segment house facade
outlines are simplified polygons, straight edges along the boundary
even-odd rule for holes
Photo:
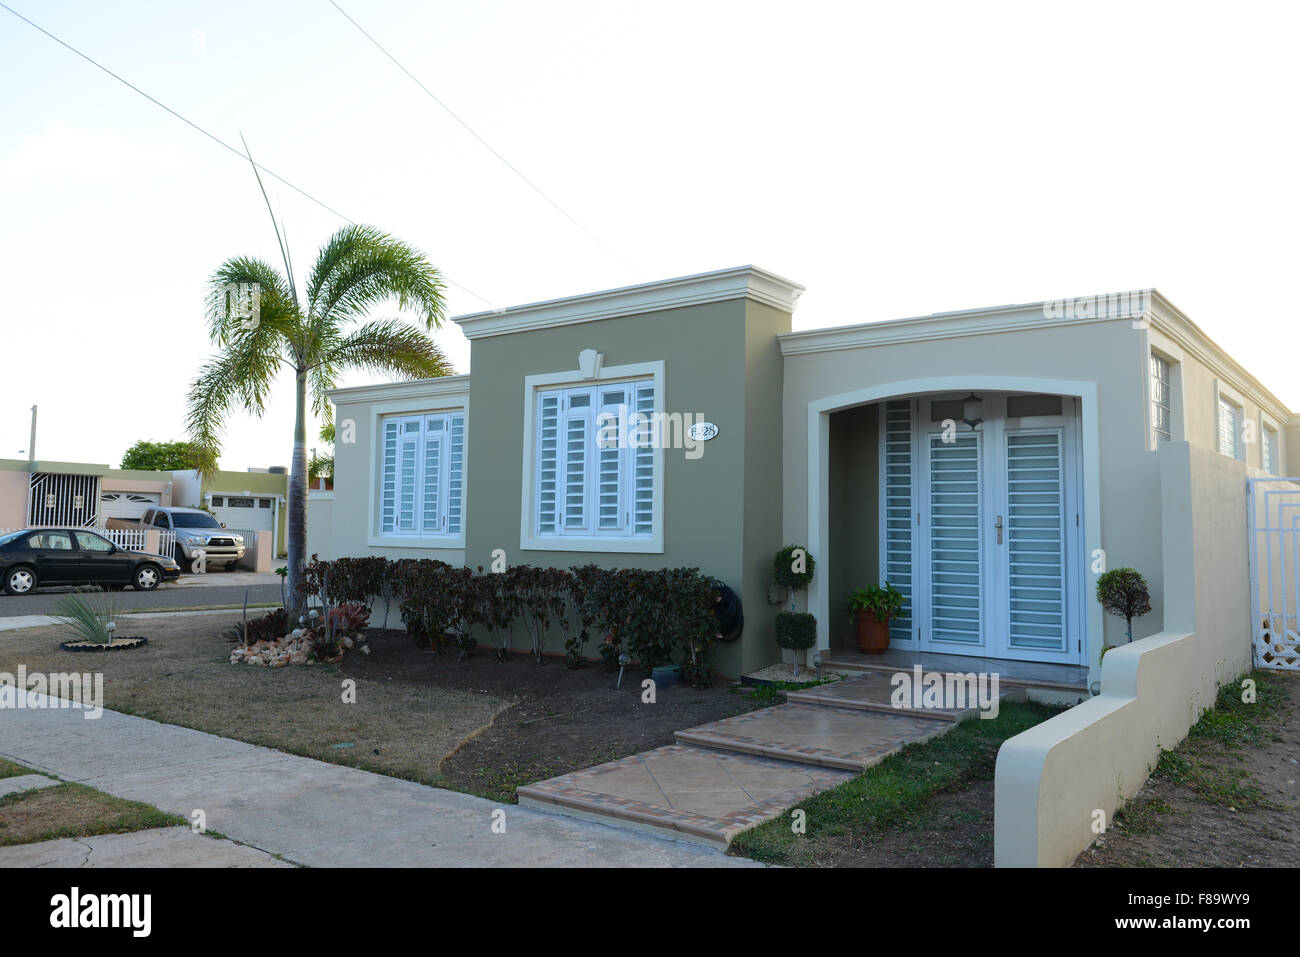
[[[748,266],[455,318],[470,341],[472,375],[336,390],[335,489],[311,495],[309,549],[327,557],[365,554],[438,558],[448,563],[697,567],[735,589],[746,611],[743,634],[718,654],[719,670],[734,676],[779,660],[769,594],[772,555],[786,543],[806,544],[818,564],[804,601],[817,618],[819,648],[846,653],[854,640],[840,603],[853,587],[889,580],[904,592],[908,606],[891,627],[891,648],[1084,668],[1095,678],[1103,646],[1125,643],[1124,622],[1106,618],[1093,596],[1097,573],[1121,565],[1142,570],[1151,585],[1153,611],[1134,623],[1134,639],[1160,632],[1170,612],[1163,584],[1162,461],[1179,444],[1214,451],[1239,478],[1300,474],[1300,420],[1163,296],[1152,290],[792,332],[792,315],[802,287],[765,270]]]
[[[269,533],[268,552],[281,556],[285,550],[285,507],[288,484],[286,470],[220,471],[205,480],[193,471],[162,471],[119,469],[101,464],[38,460],[0,459],[0,529],[47,525],[65,525],[103,528],[111,520],[137,521],[153,507],[206,507],[230,529]]]

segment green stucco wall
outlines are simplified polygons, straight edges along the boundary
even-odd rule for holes
[[[854,629],[847,615],[841,612],[841,603],[852,588],[878,583],[879,551],[878,529],[879,492],[878,406],[872,403],[830,415],[829,490],[833,520],[830,526],[829,561],[822,564],[828,574],[830,601],[830,635],[832,646],[854,646]]]
[[[607,567],[661,567],[694,566],[737,589],[745,605],[746,628],[740,640],[720,647],[716,665],[723,674],[736,675],[776,660],[771,621],[773,610],[765,601],[772,552],[780,546],[781,464],[781,358],[775,334],[790,329],[790,315],[747,300],[734,300],[472,340],[472,387],[467,433],[466,565],[488,567],[494,549],[503,548],[510,563],[563,567],[591,563]],[[523,462],[523,413],[526,375],[575,371],[580,351],[589,347],[603,353],[605,367],[664,360],[664,411],[699,414],[719,426],[719,436],[704,444],[701,457],[688,461],[683,449],[667,449],[664,456],[664,549],[663,554],[522,550],[520,539]],[[561,651],[558,641],[547,650]]]

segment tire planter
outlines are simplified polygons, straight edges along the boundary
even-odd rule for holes
[[[713,579],[719,593],[715,609],[720,641],[731,642],[740,637],[744,625],[743,608],[739,596],[728,586],[720,581]]]
[[[662,690],[682,685],[682,672],[680,666],[657,666],[652,671],[652,679],[655,683],[656,690]]]
[[[857,612],[856,627],[856,640],[859,650],[865,654],[882,654],[889,648],[889,633],[888,620],[882,622],[867,610],[863,609]]]
[[[73,652],[103,652],[125,650],[140,647],[147,644],[148,638],[141,636],[121,638],[115,638],[108,644],[96,642],[80,641],[61,642],[59,646],[62,650]]]

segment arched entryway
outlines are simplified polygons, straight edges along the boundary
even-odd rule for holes
[[[893,382],[809,404],[809,546],[825,569],[809,589],[810,608],[818,618],[820,648],[834,648],[846,635],[840,604],[850,587],[889,579],[908,595],[908,609],[891,628],[891,646],[919,651],[1064,664],[1087,664],[1093,646],[1100,647],[1100,614],[1087,600],[1086,556],[1099,540],[1095,385],[1002,376]]]

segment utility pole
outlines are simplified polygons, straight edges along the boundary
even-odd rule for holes
[[[29,464],[28,473],[26,513],[24,517],[24,527],[31,525],[32,503],[32,484],[34,476],[37,417],[37,407],[35,403],[31,408],[31,427],[28,454],[28,460]]]

